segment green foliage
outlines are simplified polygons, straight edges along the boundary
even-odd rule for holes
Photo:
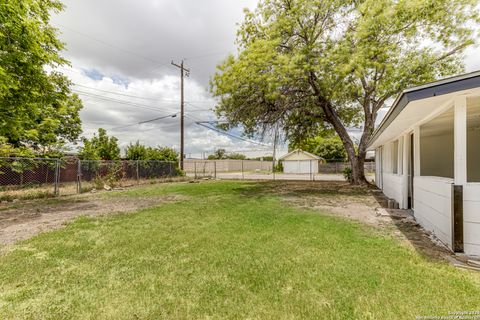
[[[283,162],[281,161],[280,161],[275,165],[274,170],[276,172],[283,172],[284,168],[283,166]]]
[[[238,160],[245,160],[246,158],[247,157],[243,154],[232,152],[234,153],[229,153],[226,155],[227,159]]]
[[[35,152],[31,149],[23,146],[16,148],[11,144],[7,142],[8,140],[4,137],[0,137],[0,158],[3,157],[12,157],[10,156],[20,157],[31,158],[35,156]]]
[[[237,56],[231,56],[218,66],[218,70],[211,83],[211,91],[220,101],[216,109],[218,115],[228,120],[230,127],[243,126],[246,133],[252,135],[281,124],[288,139],[297,141],[317,136],[323,132],[336,132],[342,141],[351,162],[365,157],[367,144],[372,134],[379,109],[390,99],[408,87],[421,84],[463,71],[462,54],[473,42],[475,29],[479,20],[477,0],[438,0],[434,1],[414,0],[363,0],[359,1],[337,0],[261,0],[255,12],[246,11],[246,17],[238,33],[239,52]],[[357,148],[348,133],[347,128],[361,125],[364,129]],[[362,171],[354,176],[361,179],[364,175]],[[353,166],[355,171],[362,170],[359,166]]]
[[[214,153],[214,154],[208,156],[208,160],[219,160],[226,159],[226,150],[224,149],[216,149]]]
[[[140,144],[138,140],[135,144],[131,143],[127,146],[126,151],[126,158],[130,160],[146,160],[148,155],[147,147],[144,145]]]
[[[130,160],[153,160],[174,162],[178,161],[179,154],[173,148],[165,147],[159,147],[155,148],[146,146],[141,144],[138,140],[135,144],[131,143],[129,145],[126,149],[126,158]]]
[[[78,138],[81,131],[81,124],[79,114],[82,105],[80,99],[70,91],[71,82],[61,73],[48,70],[69,63],[59,55],[64,46],[57,37],[56,29],[49,25],[50,21],[50,13],[60,11],[64,8],[60,1],[27,0],[23,1],[0,1],[0,138],[3,144],[0,148],[3,154],[22,156],[30,156],[28,149],[32,149],[36,154],[43,154],[59,148],[66,142],[71,142]]]
[[[327,138],[319,136],[312,138],[308,138],[299,142],[294,142],[290,143],[289,148],[293,150],[298,149],[309,152],[318,156],[330,162],[341,161],[345,161],[347,158],[347,154],[345,150],[344,146],[340,138],[336,137],[331,137]]]
[[[174,162],[178,161],[179,157],[179,153],[172,148],[168,147],[158,147],[156,148],[149,148],[148,151],[148,156],[149,160],[154,160],[165,161]]]
[[[106,130],[102,128],[98,128],[98,136],[95,134],[91,139],[83,138],[83,145],[80,149],[79,154],[80,159],[85,160],[116,160],[120,159],[120,150],[118,144],[118,140],[115,136],[109,137],[107,134]]]
[[[353,172],[351,168],[350,167],[346,167],[343,171],[344,172],[342,172],[345,179],[346,180],[349,182],[352,182],[353,180]]]

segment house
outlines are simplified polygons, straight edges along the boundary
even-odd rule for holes
[[[400,94],[387,114],[375,131],[369,145],[369,150],[374,150],[376,159],[376,183],[386,196],[395,200],[401,209],[412,209],[416,219],[424,228],[434,233],[438,239],[454,251],[474,255],[480,255],[480,71],[446,79],[406,90]]]
[[[283,167],[283,172],[286,173],[305,174],[318,173],[318,168],[319,162],[324,162],[324,159],[313,154],[297,149],[283,156],[278,160],[282,161]]]

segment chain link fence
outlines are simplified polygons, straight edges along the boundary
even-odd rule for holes
[[[0,201],[13,201],[17,199],[25,199],[45,197],[52,197],[60,195],[79,194],[97,189],[113,189],[148,183],[162,182],[180,176],[180,172],[177,168],[177,162],[130,160],[107,161],[99,160],[80,160],[75,158],[59,159],[27,158],[0,158]]]
[[[294,180],[317,181],[345,181],[343,173],[345,169],[351,167],[350,162],[328,162],[316,160],[303,160],[291,163],[276,162],[274,167],[273,161],[241,160],[189,160],[184,160],[184,170],[187,176],[195,178],[236,179],[265,180]],[[365,172],[369,180],[374,179],[375,167],[375,162],[365,162]]]

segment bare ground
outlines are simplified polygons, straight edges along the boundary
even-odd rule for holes
[[[163,203],[177,201],[181,197],[171,195],[159,197],[148,197],[140,198],[136,197],[134,202],[131,198],[125,197],[115,197],[114,199],[99,196],[99,194],[86,194],[78,196],[72,196],[58,199],[40,200],[35,200],[12,204],[0,204],[0,245],[9,245],[18,241],[27,239],[39,233],[57,229],[62,227],[68,222],[79,216],[98,216],[121,213],[132,212],[145,208],[155,206]]]

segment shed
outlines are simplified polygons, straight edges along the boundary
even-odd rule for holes
[[[283,172],[286,173],[303,174],[318,173],[318,167],[319,163],[324,161],[324,159],[308,152],[301,150],[297,149],[281,157],[279,160],[282,161],[283,167]]]

